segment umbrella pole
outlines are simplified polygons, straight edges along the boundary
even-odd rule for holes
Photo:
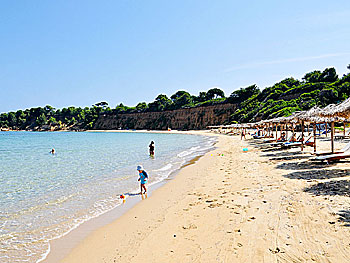
[[[278,139],[278,133],[277,135],[278,129],[277,122],[276,124],[276,129],[275,127],[276,131],[276,143]]]
[[[282,137],[282,133],[283,131],[282,126],[283,125],[279,124],[280,136],[281,139]]]
[[[288,138],[288,124],[286,122],[285,126],[286,130],[285,128],[286,132],[286,138]]]
[[[344,121],[343,126],[344,128],[343,133],[344,137],[346,133],[345,131],[346,125]]]
[[[331,122],[331,152],[334,153],[334,122]]]
[[[328,131],[327,132],[328,128],[328,123],[325,123],[325,134],[327,138],[329,136],[327,135]]]
[[[314,153],[316,153],[316,122],[315,121],[313,125],[313,129],[314,143]]]
[[[301,151],[303,151],[304,145],[304,121],[302,121],[301,126],[302,132],[302,136],[301,141],[302,139],[301,147]]]

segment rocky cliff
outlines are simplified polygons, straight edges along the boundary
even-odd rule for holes
[[[127,129],[141,129],[164,130],[169,128],[181,130],[194,129],[204,129],[210,125],[216,125],[226,123],[229,119],[230,116],[236,108],[236,104],[218,104],[216,105],[182,109],[160,112],[153,112],[133,113],[109,115],[100,116],[96,122],[95,121],[94,129],[120,129],[118,128]]]

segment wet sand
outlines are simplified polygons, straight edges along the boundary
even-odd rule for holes
[[[138,203],[116,220],[92,232],[64,257],[63,262],[350,262],[350,159],[336,164],[324,164],[310,162],[312,148],[308,146],[303,153],[300,148],[288,150],[262,149],[259,143],[253,140],[241,141],[239,136],[213,135],[219,137],[218,148],[202,157],[192,165],[186,166],[171,180],[150,194],[148,198]],[[326,139],[318,142],[318,150],[329,150],[330,142]],[[344,143],[336,143],[336,148],[342,148]],[[243,152],[243,148],[249,148],[248,152]]]

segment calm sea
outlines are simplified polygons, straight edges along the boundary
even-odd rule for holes
[[[139,190],[138,176],[136,166],[141,163],[149,174],[149,185],[163,180],[184,164],[194,158],[213,148],[214,139],[202,136],[175,134],[140,133],[68,132],[0,132],[0,262],[35,262],[43,258],[49,249],[49,240],[56,238],[63,235],[85,221],[104,213],[120,205],[119,193],[135,193]],[[148,146],[151,140],[155,141],[155,158],[149,158],[148,153]],[[55,156],[49,153],[52,147],[56,149]]]

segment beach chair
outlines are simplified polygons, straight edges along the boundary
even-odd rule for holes
[[[342,153],[350,152],[350,142],[348,143],[340,150],[333,153],[331,152],[318,152],[314,153],[314,155],[319,156],[329,155],[336,154],[344,154]]]
[[[326,155],[318,156],[310,160],[314,161],[328,162],[326,163],[328,163],[332,161],[335,161],[343,159],[350,158],[350,151],[346,151],[348,152],[341,153],[337,153]]]
[[[294,142],[286,142],[281,145],[281,148],[287,149],[295,147],[299,147],[303,144],[301,140],[300,139]],[[306,142],[308,142],[312,137],[312,135],[307,136],[309,137],[304,138],[305,143],[304,142],[304,146]]]
[[[271,139],[267,139],[263,140],[263,143],[268,143],[268,145],[273,144],[271,145],[278,143],[276,144],[283,142],[287,140],[276,142],[276,139],[273,137],[269,138]],[[289,136],[288,141],[290,138]]]
[[[273,135],[267,136],[269,135],[263,135],[259,136],[257,135],[253,135],[253,138],[256,139],[272,138],[273,138]]]
[[[350,129],[345,135],[341,134],[342,135],[335,135],[334,138],[336,140],[341,140],[350,138]]]
[[[318,133],[315,134],[318,136],[320,136],[324,134],[329,134],[331,132],[329,124],[325,125],[326,124],[316,124],[317,130],[318,128]]]
[[[271,138],[269,139],[265,139],[264,138],[263,143],[271,143],[277,140],[275,138]]]
[[[286,140],[274,142],[275,143],[268,143],[269,146],[276,147],[281,145],[287,142],[291,142],[292,139],[295,134],[293,134],[289,136]]]

